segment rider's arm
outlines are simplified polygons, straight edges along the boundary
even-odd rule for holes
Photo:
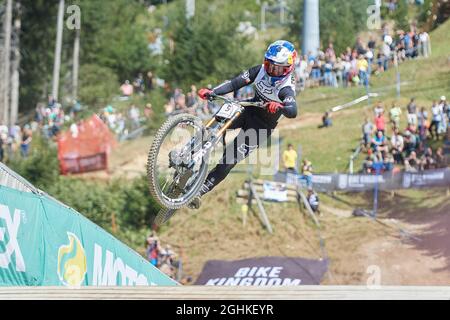
[[[295,118],[297,115],[297,106],[295,92],[291,87],[285,87],[279,91],[279,98],[282,102],[284,107],[280,110],[285,117],[290,118]]]
[[[213,92],[218,95],[222,95],[239,90],[241,88],[253,83],[260,70],[263,65],[258,65],[247,70],[243,72],[239,75],[231,80],[229,80],[219,85],[213,89]]]

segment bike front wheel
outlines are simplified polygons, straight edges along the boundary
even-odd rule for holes
[[[148,154],[147,169],[147,174],[150,193],[157,202],[163,207],[169,209],[178,209],[186,205],[192,201],[200,190],[206,178],[208,166],[208,154],[203,155],[198,161],[193,161],[194,155],[198,155],[204,145],[205,133],[206,131],[200,119],[192,115],[186,114],[181,114],[170,118],[161,127],[156,134]],[[188,163],[195,163],[195,166],[187,167]]]

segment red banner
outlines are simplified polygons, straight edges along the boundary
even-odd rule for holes
[[[91,171],[104,170],[108,168],[108,158],[112,149],[116,144],[114,136],[110,131],[107,125],[96,115],[79,123],[70,130],[63,132],[58,138],[58,157],[60,165],[60,170],[62,174],[87,172]]]

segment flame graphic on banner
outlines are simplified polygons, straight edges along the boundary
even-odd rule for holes
[[[73,233],[67,232],[68,237],[70,241],[68,245],[63,245],[59,247],[58,252],[58,265],[57,270],[60,281],[65,285],[70,286],[80,286],[83,281],[87,271],[86,257],[85,252],[83,248],[79,239]]]

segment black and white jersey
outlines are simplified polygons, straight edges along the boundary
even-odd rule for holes
[[[280,116],[283,115],[289,118],[295,118],[297,115],[297,107],[295,89],[295,83],[292,75],[286,77],[273,85],[271,84],[269,75],[266,72],[263,65],[259,65],[246,70],[236,77],[221,84],[213,89],[215,94],[222,95],[239,90],[239,89],[248,85],[253,84],[256,93],[254,99],[256,101],[261,101],[268,102],[273,101],[281,103],[285,106],[274,114],[270,114],[267,110],[261,109],[254,109],[254,112],[259,116],[268,121],[268,123],[272,126],[277,123]]]

